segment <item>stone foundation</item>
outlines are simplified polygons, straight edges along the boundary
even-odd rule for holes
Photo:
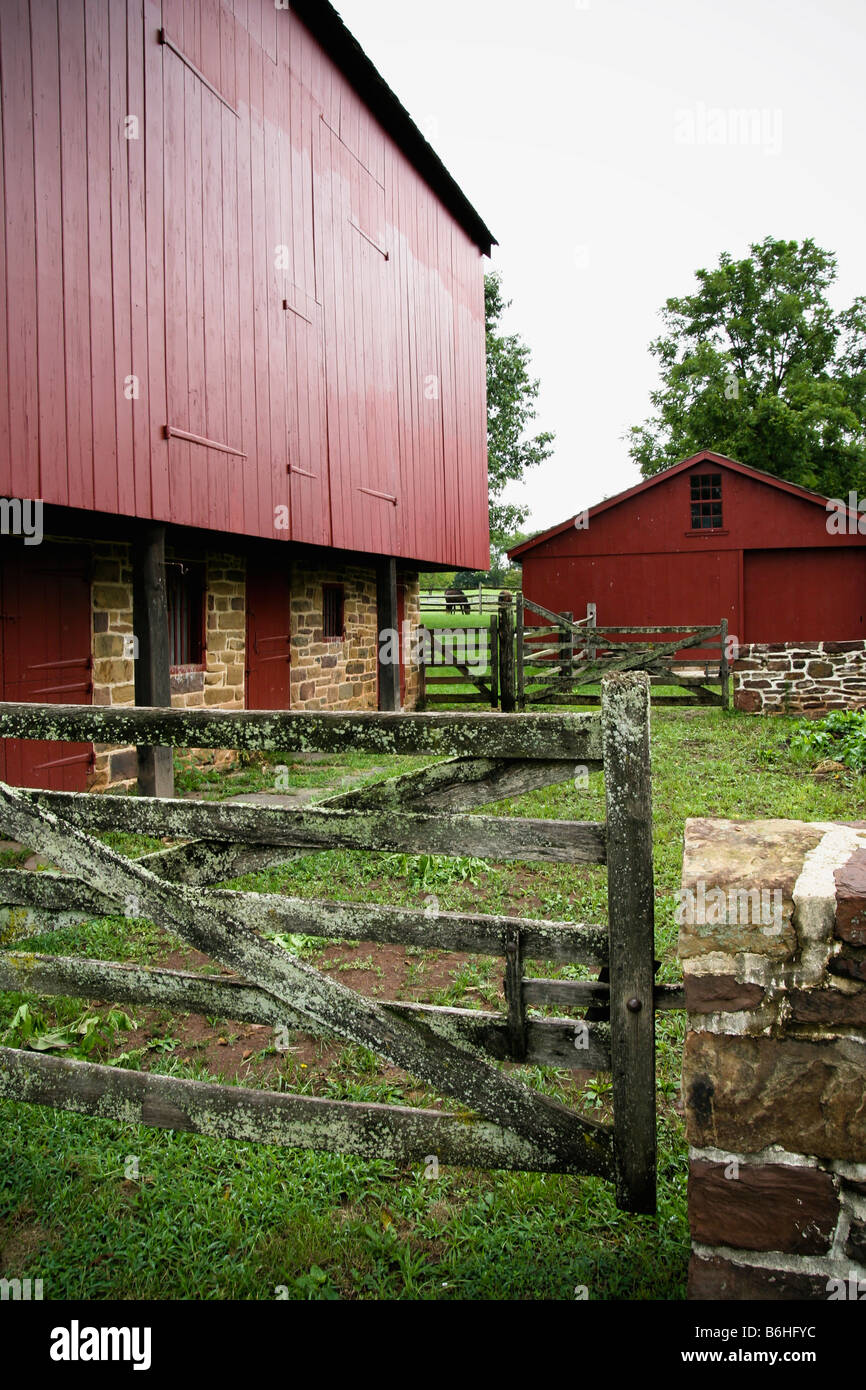
[[[776,713],[819,717],[834,709],[858,709],[866,707],[866,641],[832,642],[814,642],[782,644],[756,644],[740,646],[736,661],[732,663],[735,707],[745,712]]]
[[[690,1151],[689,1216],[693,1240],[688,1295],[694,1299],[849,1299],[866,1295],[866,826],[774,821],[746,823],[690,819],[686,825],[679,942],[689,1019],[682,1074]]]
[[[377,654],[379,642],[375,568],[362,566],[323,568],[294,566],[292,572],[291,709],[376,710],[378,706]],[[201,559],[206,567],[206,626],[203,664],[173,669],[171,678],[172,706],[184,708],[244,709],[245,698],[246,634],[246,560],[236,554],[211,552]],[[104,706],[131,706],[135,703],[132,549],[126,542],[92,541],[93,579],[91,595],[93,704]],[[135,748],[96,745],[94,767],[88,778],[88,790],[133,789],[138,774]],[[420,691],[420,672],[410,663],[411,637],[421,622],[418,573],[398,570],[398,582],[404,590],[405,709],[416,709]],[[331,583],[344,586],[344,637],[325,640],[323,632],[323,585]],[[167,563],[179,563],[190,556],[167,544]]]
[[[203,666],[173,669],[171,679],[172,707],[234,709],[244,708],[245,648],[245,560],[233,555],[209,554],[206,559],[206,652]],[[92,598],[93,646],[93,704],[130,706],[135,703],[133,654],[130,648],[133,637],[133,589],[131,545],[98,541],[92,543],[94,560]],[[95,745],[95,764],[88,781],[88,790],[103,790],[108,786],[133,789],[138,772],[135,748]],[[177,551],[167,546],[166,561],[177,563]]]
[[[376,571],[373,567],[351,566],[343,568],[293,569],[291,601],[292,634],[291,707],[297,710],[378,710],[378,658],[379,638]],[[325,639],[323,629],[323,587],[329,584],[341,584],[344,591],[344,633],[342,638]],[[420,622],[420,596],[418,575],[398,571],[398,584],[404,587],[404,648],[407,633],[415,631]],[[415,709],[420,694],[420,671],[409,663],[407,651],[404,708]]]

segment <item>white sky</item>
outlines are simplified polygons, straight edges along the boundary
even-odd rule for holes
[[[667,297],[691,292],[695,269],[715,265],[722,250],[739,257],[766,235],[800,240],[809,236],[839,257],[838,307],[865,292],[866,0],[468,0],[335,0],[336,8],[498,238],[493,260],[512,305],[505,326],[530,344],[534,374],[542,380],[537,426],[557,434],[555,455],[513,492],[532,506],[528,527],[539,530],[641,480],[621,436],[650,414],[649,393],[658,378],[647,346],[660,330],[658,312]],[[736,113],[757,112],[757,139],[740,134]]]

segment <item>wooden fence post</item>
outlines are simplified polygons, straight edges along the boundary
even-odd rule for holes
[[[573,613],[568,611],[560,614],[564,621],[560,628],[560,681],[562,689],[566,690],[570,687],[574,663],[574,642]]]
[[[491,708],[499,709],[499,623],[498,614],[494,613],[491,617],[489,632],[490,650],[490,658],[489,662],[490,670]]]
[[[499,613],[499,651],[500,699],[502,712],[513,713],[516,705],[515,660],[515,632],[514,615],[509,594],[500,598]]]
[[[654,892],[650,753],[650,681],[646,673],[630,673],[602,679],[602,728],[607,814],[607,850],[610,951],[610,1011],[617,1203],[621,1209],[652,1215],[656,1208],[656,1102],[654,1012]]]
[[[720,635],[721,643],[720,672],[722,708],[728,709],[730,701],[730,666],[727,649],[728,645],[728,619],[722,619]]]
[[[596,648],[591,639],[591,634],[597,626],[597,605],[594,603],[587,603],[587,645],[586,649],[588,662],[594,662],[596,659]]]
[[[421,626],[419,634],[419,650],[418,655],[419,677],[418,710],[423,713],[427,706],[427,659],[431,654],[431,641],[430,630]]]
[[[525,692],[525,638],[524,627],[525,623],[524,606],[524,599],[522,593],[516,593],[515,598],[515,646],[516,650],[515,663],[516,705],[518,710],[524,711],[526,703]]]

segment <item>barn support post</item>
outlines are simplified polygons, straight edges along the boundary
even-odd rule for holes
[[[605,678],[602,683],[602,727],[607,815],[607,849],[610,949],[610,1016],[617,1203],[623,1210],[652,1215],[656,1207],[656,1107],[654,1001],[654,887],[650,751],[650,678],[644,673],[629,673]]]
[[[516,706],[515,653],[515,628],[514,615],[510,594],[500,598],[499,611],[499,654],[501,710],[505,713],[514,713]]]
[[[730,704],[730,664],[728,658],[728,619],[723,619],[721,623],[720,632],[721,649],[720,660],[720,674],[722,707],[727,710]]]
[[[166,708],[171,707],[170,655],[165,560],[165,525],[147,525],[137,532],[133,547],[133,628],[139,646],[133,668],[136,706]],[[170,747],[137,746],[139,792],[144,796],[173,798],[174,794],[173,753]]]
[[[384,558],[377,567],[377,608],[379,637],[377,655],[379,695],[379,711],[384,712],[400,712],[400,674],[398,600],[397,589],[396,558]],[[397,634],[396,644],[388,639],[388,634]],[[383,651],[392,658],[383,661]]]

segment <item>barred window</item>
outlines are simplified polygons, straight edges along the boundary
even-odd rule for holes
[[[719,529],[723,526],[721,474],[692,475],[690,480],[691,488],[691,530]]]
[[[344,636],[344,586],[336,584],[325,584],[323,588],[323,640],[342,640]]]
[[[199,666],[204,663],[205,574],[203,566],[171,563],[166,568],[170,661],[170,667]]]

